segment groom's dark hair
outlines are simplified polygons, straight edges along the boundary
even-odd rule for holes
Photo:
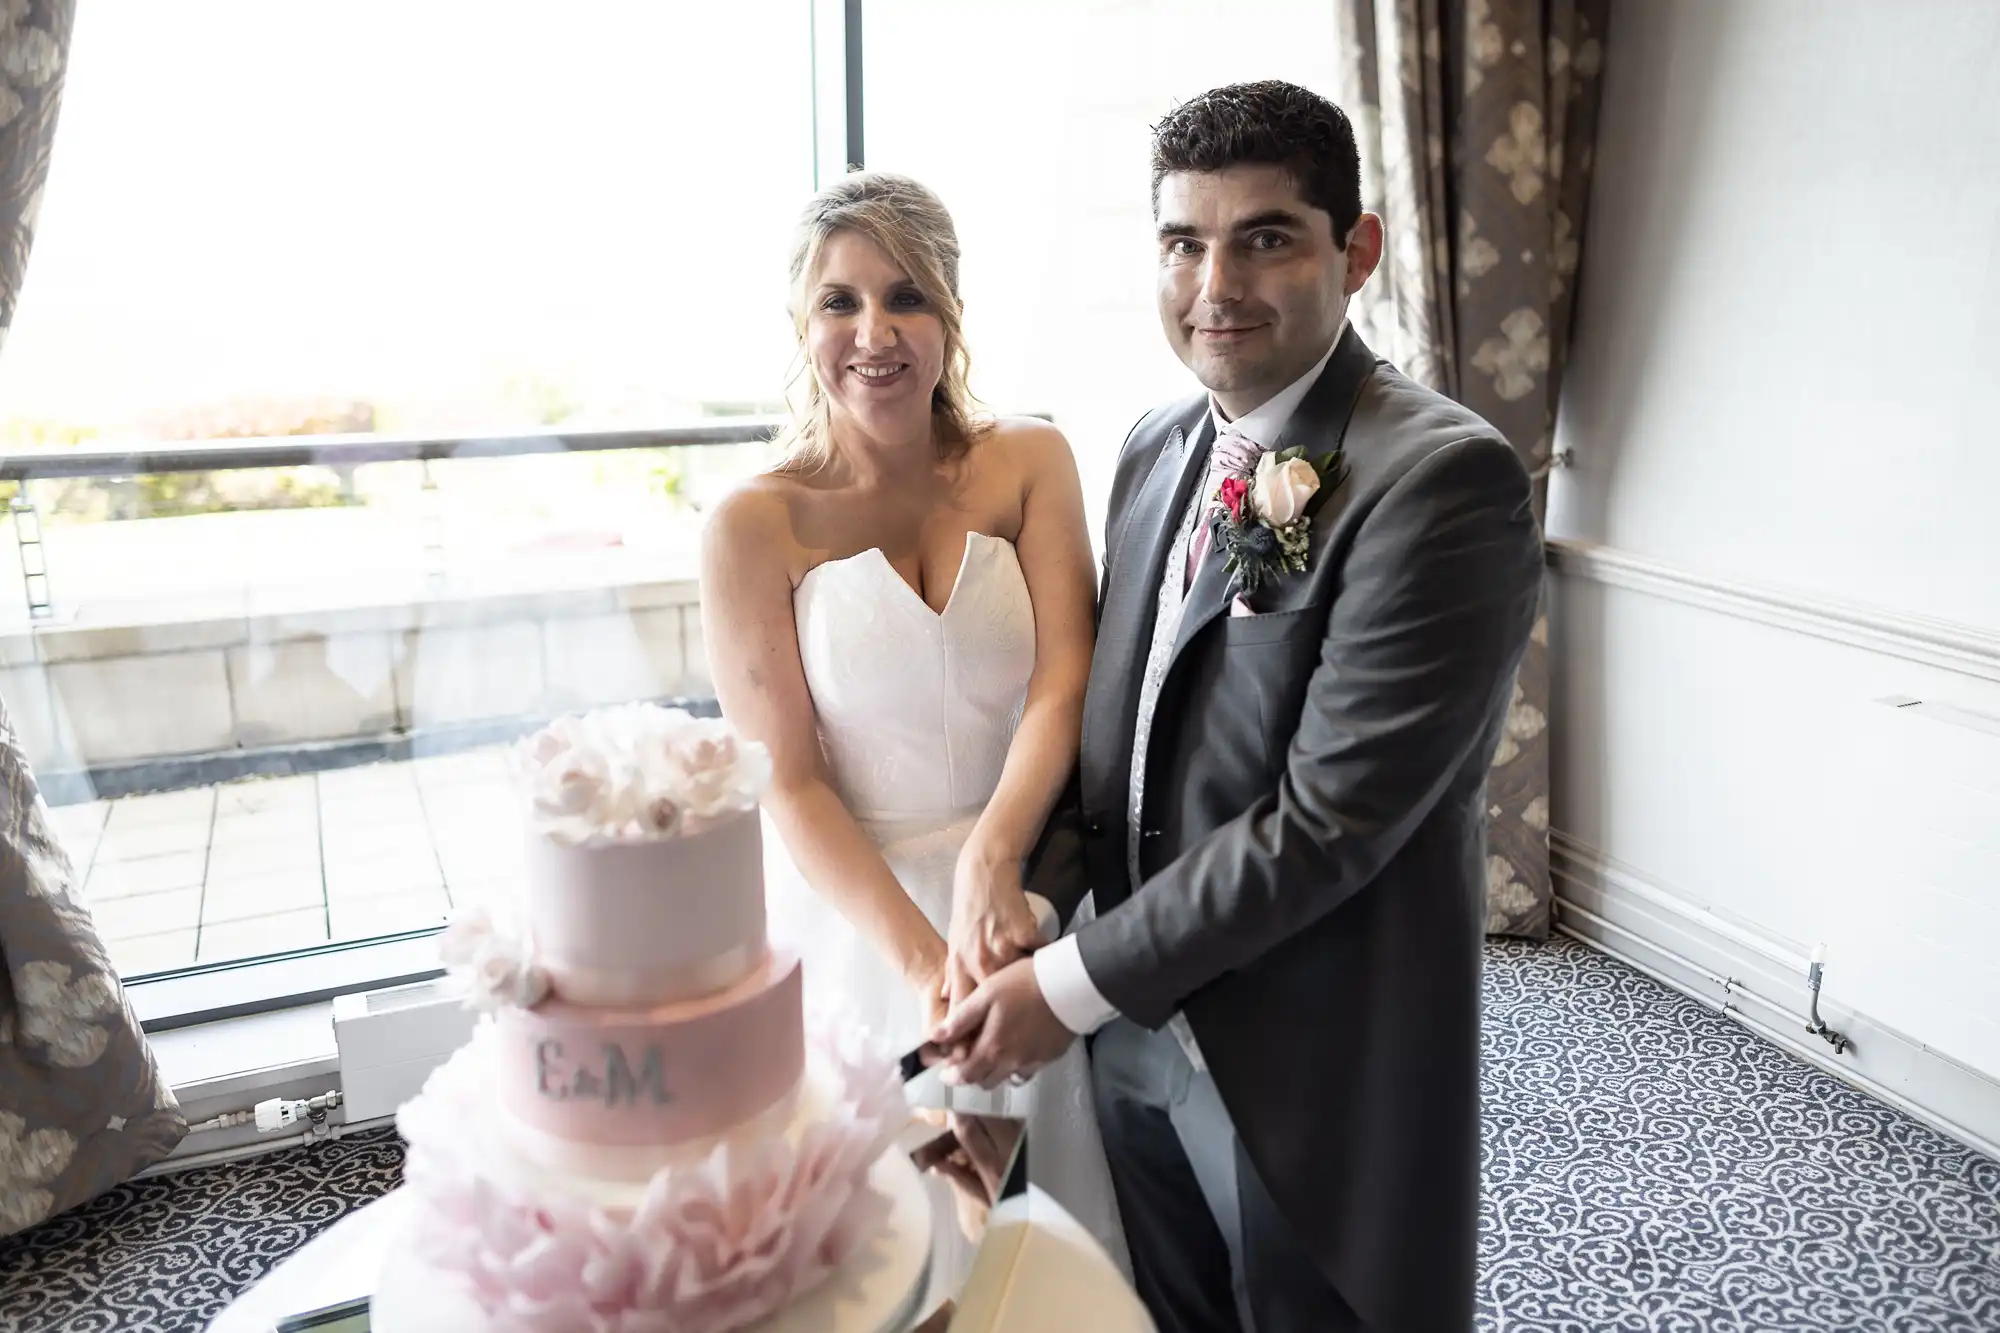
[[[1293,83],[1271,80],[1218,87],[1178,106],[1153,128],[1152,203],[1157,216],[1160,183],[1167,174],[1178,172],[1211,173],[1241,164],[1274,165],[1288,170],[1305,202],[1330,214],[1335,243],[1342,247],[1361,214],[1360,177],[1356,140],[1348,116],[1331,101]]]

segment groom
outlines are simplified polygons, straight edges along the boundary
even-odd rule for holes
[[[1150,413],[1126,440],[1112,487],[1099,627],[1072,800],[1050,820],[1028,882],[1066,913],[1094,890],[1095,920],[990,977],[933,1034],[955,1057],[956,1077],[987,1086],[1038,1067],[1090,1033],[1096,1100],[1140,1292],[1162,1330],[1465,1332],[1473,1323],[1479,1163],[1478,1078],[1486,778],[1538,602],[1542,551],[1524,467],[1491,425],[1378,360],[1346,322],[1349,303],[1381,259],[1381,220],[1361,212],[1356,144],[1344,113],[1304,88],[1264,82],[1217,89],[1177,108],[1154,132],[1159,312],[1169,341],[1207,392]]]

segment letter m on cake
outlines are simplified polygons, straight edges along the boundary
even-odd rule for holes
[[[665,1104],[669,1099],[664,1086],[661,1051],[659,1045],[647,1045],[640,1070],[634,1074],[621,1044],[607,1042],[604,1047],[606,1057],[605,1078],[605,1104],[612,1108],[623,1102],[638,1103],[641,1092],[650,1092],[653,1104]]]

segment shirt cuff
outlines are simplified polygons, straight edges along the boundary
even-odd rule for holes
[[[1069,934],[1035,952],[1032,957],[1036,980],[1045,1001],[1065,1027],[1077,1035],[1089,1035],[1119,1015],[1119,1011],[1106,1000],[1090,978],[1082,960],[1076,937]]]

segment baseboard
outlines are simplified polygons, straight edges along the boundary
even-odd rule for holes
[[[1979,1152],[2000,1161],[2000,1082],[1840,1003],[1838,968],[1827,969],[1818,1010],[1826,1025],[1848,1039],[1843,1051],[1806,1030],[1809,994],[1805,974],[1807,948],[1771,936],[1672,889],[1568,835],[1551,830],[1551,857],[1558,930],[1633,966],[1740,1023],[1798,1057]]]
[[[1917,617],[1778,587],[1710,576],[1628,551],[1587,542],[1553,540],[1547,543],[1547,565],[1560,574],[1583,578],[1602,585],[1645,593],[1731,616],[2000,683],[2000,632],[1960,623]]]
[[[325,1001],[147,1033],[160,1072],[183,1105],[240,1099],[245,1106],[272,1094],[266,1091],[288,1077],[334,1079],[339,1070],[338,1049],[332,1025],[332,1003]],[[230,1103],[221,1110],[241,1109]]]

